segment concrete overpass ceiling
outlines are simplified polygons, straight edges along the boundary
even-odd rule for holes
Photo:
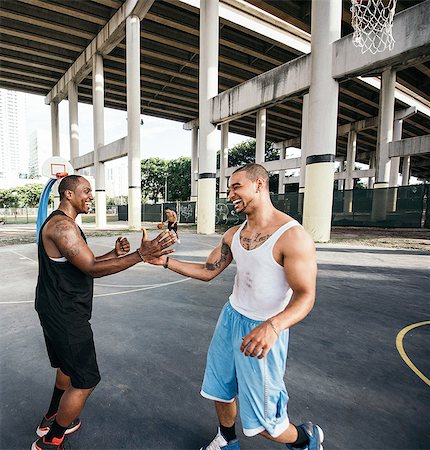
[[[44,95],[48,94],[75,60],[121,6],[125,0],[2,0],[0,12],[0,87]],[[141,61],[142,113],[187,123],[198,116],[199,13],[198,9],[180,0],[156,0],[141,24]],[[270,34],[263,36],[221,17],[220,26],[219,67],[219,92],[223,91],[299,56],[303,53],[272,38]],[[297,33],[305,42],[311,30],[311,0],[245,0],[240,8],[267,22],[286,21],[285,27],[297,27]],[[339,125],[378,115],[379,90],[355,78],[341,81],[339,103]],[[267,140],[276,142],[300,136],[302,99],[299,95],[268,108]],[[106,92],[105,106],[126,110],[125,61],[125,39],[104,59]],[[430,104],[430,61],[425,59],[411,66],[399,70],[397,80],[412,92],[417,94]],[[404,121],[404,137],[430,134],[430,119],[425,114],[419,113]],[[376,130],[366,130],[358,134],[358,160],[367,163],[369,154],[376,146]],[[255,137],[255,114],[231,122],[230,131]],[[430,178],[428,159],[423,156],[415,156],[412,165],[412,175]],[[91,74],[79,84],[79,102],[92,103],[92,82]],[[342,34],[351,34],[349,0],[344,0]],[[397,12],[415,5],[424,0],[398,0]],[[337,150],[339,155],[346,154],[347,136],[339,136]],[[220,0],[231,8],[238,7],[236,0]],[[404,108],[405,104],[396,99],[396,108]]]

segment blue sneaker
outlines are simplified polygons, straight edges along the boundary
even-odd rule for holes
[[[322,429],[317,425],[315,425],[310,422],[305,423],[298,426],[304,431],[307,436],[309,440],[309,444],[305,446],[302,450],[323,450],[322,443],[324,439],[324,434]],[[291,450],[296,449],[290,444],[286,444],[287,448]]]
[[[200,448],[200,450],[240,450],[240,443],[238,439],[235,439],[229,442],[228,443],[222,435],[219,428],[218,427],[218,432],[217,434],[211,443],[207,445]]]

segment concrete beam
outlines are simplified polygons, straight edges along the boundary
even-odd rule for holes
[[[375,169],[363,169],[361,170],[356,170],[352,171],[352,178],[354,179],[363,178],[374,177],[375,175]],[[346,170],[341,172],[335,172],[334,175],[334,179],[337,180],[343,180],[347,178]]]
[[[123,137],[123,138],[105,145],[99,149],[99,162],[105,162],[124,157],[128,155],[128,150],[127,137]],[[75,158],[71,161],[73,168],[76,170],[88,167],[94,165],[94,150],[85,154]]]
[[[340,39],[333,43],[333,67],[332,76],[337,79],[353,77],[370,73],[381,72],[388,67],[396,68],[401,67],[403,68],[411,65],[422,57],[428,56],[430,49],[430,0],[428,0],[405,10],[395,15],[393,23],[393,35],[395,42],[393,50],[381,52],[374,55],[369,52],[361,53],[361,49],[354,46],[352,34]]]
[[[282,170],[290,170],[300,168],[301,158],[290,158],[286,159],[269,161],[265,161],[264,163],[259,163],[269,172],[277,171]],[[234,171],[241,166],[237,166],[235,167],[228,167],[226,171],[226,176],[229,177]]]
[[[280,149],[284,148],[293,147],[299,148],[300,146],[300,141],[301,141],[300,137],[295,137],[297,138],[293,138],[275,143],[273,144],[273,148],[276,149]]]
[[[310,55],[305,55],[291,61],[253,78],[239,85],[225,91],[210,100],[211,114],[211,122],[218,124],[236,119],[277,103],[285,98],[307,91],[310,85]]]
[[[425,135],[416,137],[404,139],[398,141],[392,142],[388,144],[388,154],[390,158],[395,157],[402,157],[421,154],[430,153],[430,135]]]
[[[298,176],[288,176],[284,178],[284,184],[298,184],[300,180],[300,177]]]
[[[183,129],[186,130],[191,130],[199,127],[199,119],[197,118],[183,124]]]
[[[63,76],[45,98],[45,103],[49,104],[54,100],[59,102],[67,96],[68,89],[68,85],[72,80],[78,85],[92,70],[92,59],[95,54],[107,55],[124,39],[125,33],[125,26],[127,17],[131,15],[135,15],[142,19],[146,14],[155,0],[126,0],[126,1],[75,61]]]
[[[75,171],[88,167],[93,166],[94,164],[94,150],[83,155],[77,156],[79,157],[74,158],[70,161]]]
[[[343,125],[338,127],[338,137],[346,134],[353,130],[357,131],[357,132],[372,128],[376,128],[378,125],[378,116],[369,118]],[[395,111],[394,120],[403,120],[411,116],[417,112],[417,107],[409,107]]]

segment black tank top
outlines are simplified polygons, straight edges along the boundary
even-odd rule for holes
[[[67,215],[57,209],[49,216],[41,227],[38,248],[39,271],[36,291],[35,308],[38,313],[43,326],[59,333],[67,335],[70,343],[83,341],[91,338],[92,334],[88,322],[91,318],[93,295],[93,278],[81,271],[68,261],[60,262],[51,260],[46,252],[41,235],[43,229],[47,222],[57,215]],[[80,228],[82,236],[86,243],[85,235]]]

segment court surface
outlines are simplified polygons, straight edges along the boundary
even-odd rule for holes
[[[309,419],[321,425],[326,435],[325,450],[379,449],[430,449],[430,323],[430,266],[430,254],[414,251],[320,245],[318,249],[319,272],[316,307],[306,319],[292,329],[286,379],[290,397],[289,412],[291,421],[298,423]],[[162,268],[140,264],[124,272],[95,280],[95,297],[92,323],[102,380],[90,398],[81,416],[82,428],[67,439],[66,448],[107,450],[126,449],[154,450],[197,449],[211,440],[216,431],[217,422],[212,403],[199,396],[207,349],[218,315],[231,290],[235,271],[234,263],[210,284],[188,279]],[[53,387],[54,370],[50,368],[39,323],[33,305],[37,271],[36,244],[0,247],[0,351],[0,446],[1,450],[28,449],[36,437],[35,429],[48,406]],[[221,238],[217,235],[209,236],[183,233],[176,257],[201,262]],[[237,426],[243,450],[286,448],[259,437],[244,438],[239,420]],[[95,255],[105,253],[113,247],[114,237],[88,238]],[[396,347],[396,337],[401,330],[417,323],[400,341],[411,364],[405,364]],[[133,249],[138,246],[140,234],[128,234]]]

